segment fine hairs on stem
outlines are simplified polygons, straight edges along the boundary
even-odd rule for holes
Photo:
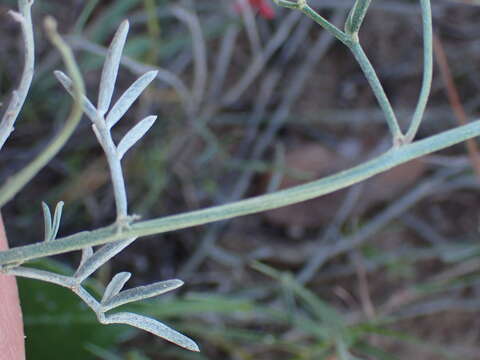
[[[371,63],[360,42],[359,34],[372,0],[356,0],[349,13],[342,30],[309,6],[306,0],[273,0],[278,6],[301,11],[347,47],[357,61],[369,84],[384,115],[394,145],[387,152],[359,165],[330,176],[302,185],[252,198],[181,214],[139,222],[136,216],[129,214],[127,192],[121,161],[126,154],[154,125],[157,116],[151,115],[141,120],[127,132],[119,142],[114,141],[110,132],[159,73],[155,70],[146,71],[111,105],[130,22],[123,21],[116,32],[105,56],[96,105],[85,95],[83,81],[71,50],[57,32],[53,18],[46,18],[45,27],[50,41],[60,52],[67,71],[54,71],[55,77],[73,98],[72,108],[63,128],[47,147],[29,164],[0,187],[0,208],[12,199],[61,149],[72,134],[84,113],[89,120],[94,134],[106,157],[112,182],[116,208],[116,221],[110,226],[57,239],[64,203],[59,201],[52,215],[48,206],[42,202],[45,229],[43,242],[23,246],[0,252],[0,270],[8,274],[46,281],[71,289],[93,310],[101,324],[127,324],[149,332],[189,350],[199,351],[197,343],[155,319],[132,313],[121,312],[108,313],[125,304],[161,295],[183,285],[182,280],[172,279],[130,289],[122,290],[131,276],[128,272],[117,273],[107,285],[101,300],[95,299],[83,286],[84,281],[100,267],[139,237],[162,233],[277,208],[315,198],[355,184],[404,163],[480,135],[480,120],[432,136],[418,141],[414,141],[425,111],[431,87],[433,69],[432,54],[432,18],[430,0],[419,0],[422,17],[424,45],[424,69],[421,90],[413,116],[406,132],[400,128],[395,112]],[[11,12],[12,17],[21,24],[25,50],[25,63],[19,86],[14,92],[0,123],[0,150],[8,138],[28,93],[32,79],[34,60],[34,46],[31,16],[32,0],[18,0],[19,12]],[[198,19],[181,8],[176,7],[171,10],[175,16],[189,26],[195,41],[196,77],[193,85],[191,111],[198,109],[205,98],[207,86],[207,55]],[[82,251],[81,261],[73,275],[67,276],[23,266],[25,262],[71,251]],[[225,96],[229,99],[237,98],[237,88]],[[250,33],[252,47],[256,47],[255,33]],[[93,246],[102,246],[94,251]]]

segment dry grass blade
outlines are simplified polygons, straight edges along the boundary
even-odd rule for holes
[[[452,75],[446,54],[440,37],[436,34],[434,34],[434,49],[436,58],[440,71],[450,105],[460,125],[464,125],[468,123],[468,118],[464,108],[460,99],[459,93]],[[466,139],[466,145],[472,166],[479,181],[480,181],[480,154],[478,146],[475,139]]]

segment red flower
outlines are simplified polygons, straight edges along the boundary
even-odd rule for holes
[[[248,0],[248,2],[253,9],[258,11],[259,14],[264,18],[269,20],[274,18],[275,17],[275,13],[273,9],[269,3],[268,0]],[[235,10],[238,12],[242,12],[243,10],[242,6],[240,1],[237,1],[235,5]]]

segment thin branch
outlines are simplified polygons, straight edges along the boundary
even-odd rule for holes
[[[297,0],[293,1],[281,0],[273,0],[277,5],[282,6],[288,8],[300,10],[302,12],[328,31],[344,44],[348,44],[351,39],[351,37],[345,33],[314,10],[308,5],[306,0]]]
[[[56,22],[51,18],[46,18],[45,23],[46,32],[51,41],[61,54],[66,67],[73,81],[74,96],[74,102],[70,113],[61,131],[52,141],[42,153],[37,156],[34,160],[23,169],[8,180],[0,189],[0,208],[15,196],[48,162],[61,150],[72,134],[80,121],[82,114],[82,99],[84,92],[84,84],[71,50],[58,33],[56,29]]]
[[[12,11],[8,12],[13,18],[21,24],[22,33],[24,44],[25,60],[21,78],[18,88],[15,90],[0,123],[0,151],[14,129],[14,125],[24,103],[29,91],[33,77],[34,69],[35,49],[33,27],[31,16],[31,8],[34,2],[33,0],[18,0],[19,13]]]
[[[371,0],[356,0],[355,4],[351,10],[346,22],[345,27],[345,31],[353,36],[357,36],[358,33],[371,3]]]
[[[420,0],[421,4],[423,29],[424,47],[424,65],[422,87],[416,108],[406,135],[406,141],[409,142],[413,141],[423,118],[426,107],[431,90],[432,79],[433,75],[433,39],[432,16],[430,0]]]
[[[352,29],[357,31],[351,33],[347,33],[342,31],[337,27],[319,14],[308,5],[306,0],[297,0],[293,1],[287,0],[274,0],[275,3],[281,6],[293,9],[298,9],[328,31],[349,48],[360,66],[381,108],[384,113],[388,126],[392,135],[394,148],[402,145],[405,141],[404,136],[398,124],[398,121],[388,98],[374,69],[359,42],[358,36],[357,32],[362,22],[369,5],[369,1],[358,0],[353,8],[347,21],[347,29],[349,21],[353,21],[350,17],[355,16],[355,23],[351,25]]]
[[[394,146],[396,147],[401,145],[404,141],[404,137],[398,125],[398,121],[388,98],[374,69],[362,47],[358,42],[353,42],[349,47],[362,70],[384,114],[393,139]]]

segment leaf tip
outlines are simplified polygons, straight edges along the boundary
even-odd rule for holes
[[[187,347],[185,348],[194,352],[200,352],[200,349],[198,345],[193,341],[192,340],[192,345],[191,343],[189,347]]]
[[[130,24],[128,20],[129,19],[126,19],[122,21],[118,29],[118,33],[127,34],[129,30]]]
[[[184,281],[183,281],[179,279],[172,279],[171,281],[173,289],[174,287],[175,289],[180,287],[184,285]]]

